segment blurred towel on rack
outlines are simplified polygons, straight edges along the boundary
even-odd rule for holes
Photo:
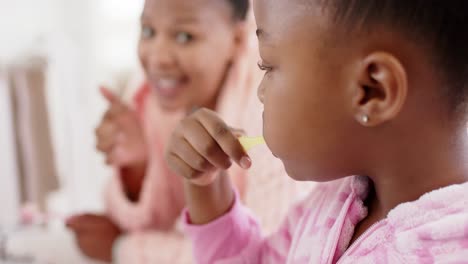
[[[20,192],[21,203],[32,203],[38,205],[41,209],[45,208],[47,194],[58,187],[58,183],[50,131],[46,97],[46,62],[40,59],[36,58],[25,60],[25,61],[11,66],[6,70],[11,98],[13,127],[16,137],[12,138],[16,146],[17,164],[19,179],[17,179]]]

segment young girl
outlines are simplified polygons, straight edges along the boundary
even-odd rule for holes
[[[466,121],[465,117],[468,86],[468,30],[468,2],[464,1],[335,0],[321,1],[308,0],[276,1],[258,0],[254,3],[262,61],[260,65],[266,72],[258,94],[264,105],[264,136],[271,150],[283,163],[290,176],[296,180],[321,182],[309,197],[293,208],[277,233],[268,237],[262,236],[258,222],[241,204],[224,172],[230,159],[247,170],[252,162],[223,121],[212,111],[202,110],[185,119],[179,126],[171,141],[167,156],[170,167],[185,178],[188,211],[186,215],[187,230],[194,243],[195,258],[199,263],[465,263],[468,259],[468,177]],[[202,168],[192,162],[204,160],[207,164]]]
[[[140,58],[148,81],[135,96],[135,109],[130,108],[104,88],[102,92],[111,105],[97,131],[98,148],[106,154],[107,163],[119,168],[119,175],[113,178],[107,190],[108,216],[84,215],[73,218],[67,223],[76,233],[78,245],[86,255],[99,259],[110,260],[111,248],[114,247],[115,261],[121,263],[191,263],[190,245],[181,234],[174,229],[174,225],[184,206],[183,188],[182,181],[169,172],[163,158],[163,150],[174,127],[192,106],[205,107],[215,110],[235,127],[244,129],[246,133],[256,135],[261,132],[261,127],[251,125],[261,118],[259,102],[253,102],[256,92],[254,88],[262,77],[254,68],[258,55],[253,32],[253,17],[247,20],[248,0],[226,0],[222,1],[204,0],[189,1],[181,0],[146,0],[142,17],[142,34],[139,47]],[[279,179],[272,184],[246,191],[243,171],[233,168],[230,172],[245,200],[257,212],[262,213],[264,222],[271,229],[278,224],[277,215],[283,215],[290,199],[294,199],[296,185],[289,181]],[[272,202],[278,201],[277,197],[285,197],[278,202],[276,210],[266,210],[258,196],[264,197],[264,189],[279,186],[278,195],[270,195]],[[280,164],[271,164],[271,158],[265,158],[265,162],[270,164],[271,170],[261,170],[263,181],[282,169]],[[256,152],[265,153],[264,149]]]

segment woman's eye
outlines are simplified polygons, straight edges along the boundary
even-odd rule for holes
[[[180,44],[186,44],[192,41],[194,37],[190,33],[184,32],[178,32],[176,36],[176,42]]]
[[[142,26],[141,33],[142,37],[146,39],[152,38],[155,34],[155,32],[153,28],[146,26]]]

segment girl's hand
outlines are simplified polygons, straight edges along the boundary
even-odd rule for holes
[[[232,130],[219,118],[215,112],[205,109],[201,109],[183,120],[175,130],[168,146],[166,157],[169,167],[177,174],[187,179],[190,183],[200,186],[212,185],[220,171],[226,170],[231,167],[233,161],[240,165],[242,168],[247,169],[251,167],[251,161],[238,140],[236,135],[237,131]]]

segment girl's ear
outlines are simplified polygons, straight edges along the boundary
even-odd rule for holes
[[[384,52],[375,52],[365,57],[359,67],[358,72],[353,90],[353,107],[356,120],[366,126],[376,126],[391,120],[397,116],[401,111],[406,100],[408,91],[408,84],[407,73],[401,62],[392,55]]]

